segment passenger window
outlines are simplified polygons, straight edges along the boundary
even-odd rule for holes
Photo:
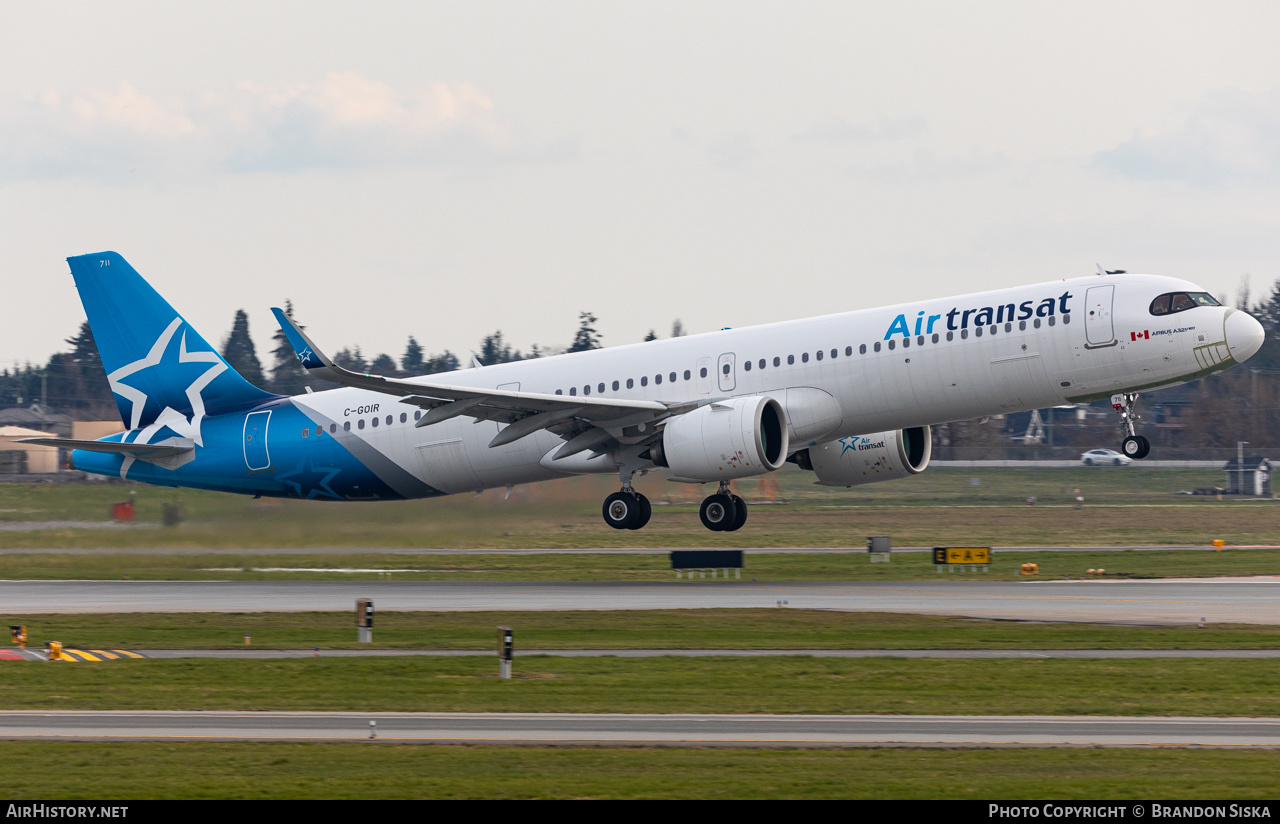
[[[612,390],[614,391],[618,391],[620,387],[620,382],[616,380],[612,382]]]
[[[818,350],[815,354],[816,359],[819,361],[823,360],[824,354],[822,350]]]
[[[780,358],[776,356],[775,355],[772,362],[774,367],[779,367],[781,362]]]
[[[1062,321],[1064,325],[1070,323],[1071,318],[1070,314],[1064,314],[1062,317]]]
[[[361,430],[365,428],[365,419],[360,419],[357,423],[357,428]]]
[[[338,424],[330,424],[329,430],[331,434],[332,434],[336,433],[337,425]],[[418,413],[415,413],[415,417],[416,417]]]
[[[830,352],[830,356],[833,360],[834,359],[838,356],[838,349],[833,348]]]
[[[372,419],[371,417],[371,423],[374,428],[378,427],[380,422],[378,418],[377,417],[373,417]]]
[[[600,384],[599,382],[597,389],[598,393],[604,393],[605,389],[605,385],[602,381]]]
[[[644,387],[648,385],[648,380],[647,376],[643,376],[640,380],[641,386]]]
[[[1037,329],[1041,327],[1041,321],[1039,318],[1035,318],[1033,322],[1033,326]]]
[[[670,382],[675,382],[677,379],[677,372],[671,372],[668,377]]]
[[[307,439],[310,433],[310,428],[308,427],[303,429],[302,434],[302,438]]]
[[[925,337],[922,335],[917,337],[917,345],[919,346],[923,346],[925,342]]]
[[[346,431],[350,431],[351,427],[351,425],[350,421],[344,421],[343,426],[344,430]]]
[[[794,355],[788,355],[787,357],[787,361],[788,365],[794,365],[795,360]]]
[[[801,359],[803,363],[807,363],[809,360],[809,355],[806,351],[806,353],[802,353]]]
[[[982,337],[983,333],[983,327],[979,326],[974,329],[975,336]]]
[[[936,344],[939,343],[939,333],[933,333],[931,338],[932,342],[932,343]]]
[[[859,353],[861,354],[865,354],[866,352],[866,346],[867,345],[863,344],[859,346]]]
[[[1012,331],[1012,323],[1007,322],[1005,325],[1004,330],[1007,334],[1008,333]]]
[[[949,342],[954,340],[954,332],[950,331],[948,331],[946,337],[947,341],[949,341]]]
[[[876,352],[880,352],[881,350],[881,342],[875,342],[874,345],[874,351]]]
[[[655,374],[654,379],[655,385],[660,385],[662,382],[662,374]],[[727,371],[727,364],[726,369]]]
[[[570,396],[575,396],[577,395],[577,391],[576,387],[570,387],[569,392]]]
[[[852,346],[847,346],[845,350],[845,356],[852,356]],[[859,350],[863,353],[865,353],[865,345],[862,345],[861,350]]]
[[[407,413],[402,412],[400,415],[400,422],[402,423],[406,423],[407,421]]]
[[[685,370],[683,374],[683,380],[687,381],[691,380],[691,370]]]
[[[632,379],[627,379],[626,384],[626,388],[630,389],[634,388],[634,380]]]
[[[563,395],[563,390],[561,389],[556,389],[555,392],[556,395]]]
[[[705,378],[708,376],[708,370],[704,367],[703,366],[700,370],[700,377]]]
[[[1019,322],[1019,330],[1021,331],[1025,331],[1026,327],[1026,322],[1027,321],[1023,320]]]
[[[745,360],[744,363],[744,371],[751,371],[753,366],[751,360]]]
[[[961,339],[967,339],[968,335],[968,330],[966,329],[962,329],[961,332]]]
[[[591,393],[591,389],[590,385],[584,385],[583,390],[583,395],[588,397]]]
[[[888,342],[888,350],[893,351],[896,347],[896,340],[891,338]]]
[[[762,357],[758,362],[758,368],[762,369],[766,368],[766,360]]]
[[[910,337],[905,337],[903,340],[903,348],[909,348],[911,341]]]
[[[1048,325],[1052,327],[1056,325],[1056,316],[1050,315],[1048,319]]]
[[[387,415],[385,421],[386,425],[392,425],[393,423],[393,416],[391,415]]]

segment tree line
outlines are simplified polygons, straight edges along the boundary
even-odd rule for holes
[[[84,321],[76,335],[65,340],[69,350],[52,355],[45,365],[29,364],[0,371],[0,407],[23,406],[42,401],[47,410],[66,412],[76,417],[110,419],[117,415],[112,393],[88,322]],[[265,365],[250,332],[248,313],[242,309],[236,311],[220,350],[225,360],[252,384],[266,390],[286,395],[332,388],[336,385],[307,375],[282,330],[276,330]],[[393,377],[409,377],[454,371],[464,366],[457,355],[447,349],[438,354],[430,353],[411,335],[399,360],[384,352],[368,358],[359,345],[343,347],[332,355],[334,362],[353,371]],[[602,335],[597,329],[598,318],[590,311],[579,312],[579,323],[568,346],[543,348],[534,343],[527,352],[513,347],[499,329],[483,338],[474,356],[482,366],[538,358],[550,355],[602,348]],[[680,320],[673,323],[673,337],[685,334]],[[285,301],[285,313],[293,317],[292,301]],[[657,339],[651,330],[644,340]]]

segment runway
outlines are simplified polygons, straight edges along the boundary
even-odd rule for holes
[[[927,614],[997,619],[1151,625],[1184,625],[1205,620],[1212,623],[1280,624],[1280,576],[1251,579],[1193,579],[1140,581],[992,582],[948,578],[948,580],[909,582],[836,582],[758,583],[747,581],[676,581],[652,583],[590,582],[507,582],[339,581],[165,582],[143,581],[0,581],[0,602],[8,615],[80,613],[349,611],[358,598],[372,598],[380,611],[505,611],[787,608]]]
[[[386,713],[86,711],[4,711],[0,713],[0,739],[308,741],[369,741],[373,732],[378,742],[576,745],[795,746],[1015,746],[1280,747],[1280,718],[981,716],[880,716],[508,713]]]

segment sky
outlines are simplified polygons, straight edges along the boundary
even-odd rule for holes
[[[652,328],[664,337],[677,317],[694,333],[1093,273],[1096,265],[1181,276],[1235,302],[1246,274],[1256,299],[1280,277],[1280,6],[1273,2],[689,2],[290,2],[6,4],[0,35],[0,261],[6,311],[0,324],[0,368],[48,359],[85,318],[64,258],[109,249],[123,254],[211,343],[223,340],[237,309],[245,309],[261,355],[276,330],[268,309],[289,300],[319,346],[401,356],[411,334],[430,352],[470,353],[497,328],[518,348],[565,346],[583,310],[595,313],[605,346],[639,341]]]

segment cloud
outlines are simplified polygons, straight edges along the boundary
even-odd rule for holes
[[[852,124],[839,117],[826,121],[805,132],[795,135],[792,139],[798,141],[815,141],[835,143],[865,143],[902,140],[921,135],[927,130],[927,121],[921,117],[910,117],[893,120],[882,120],[878,125]]]
[[[1184,122],[1170,129],[1143,131],[1113,149],[1097,154],[1093,160],[1093,167],[1108,173],[1136,180],[1175,181],[1203,188],[1211,188],[1230,183],[1274,183],[1280,176],[1280,91],[1253,95],[1237,90],[1220,90],[1207,95],[1191,109]]]
[[[1011,160],[1003,152],[985,153],[974,146],[965,155],[940,156],[926,149],[919,149],[913,152],[908,162],[891,162],[851,167],[850,173],[854,178],[881,183],[898,184],[913,182],[933,182],[960,178],[979,177],[1002,171],[1011,167]]]
[[[758,153],[753,140],[748,134],[731,134],[723,137],[715,141],[707,148],[706,153],[708,159],[713,166],[723,169],[739,169],[745,167]]]
[[[113,177],[129,173],[296,171],[304,169],[410,165],[482,165],[555,162],[570,159],[577,154],[576,140],[537,141],[525,136],[480,87],[466,83],[439,83],[405,91],[352,72],[331,73],[319,82],[281,86],[244,83],[229,91],[160,100],[123,83],[113,90],[93,89],[67,94],[52,90],[32,99],[0,101],[0,178]]]

